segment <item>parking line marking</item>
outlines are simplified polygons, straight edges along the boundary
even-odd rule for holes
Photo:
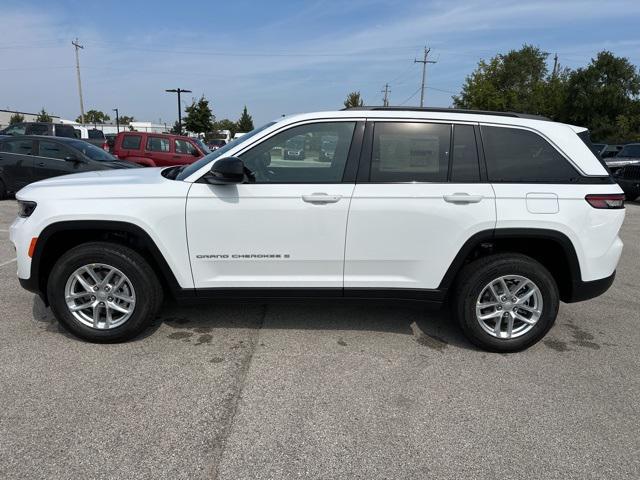
[[[3,267],[8,265],[16,261],[18,259],[16,258],[13,259],[2,263],[0,263],[0,267]]]

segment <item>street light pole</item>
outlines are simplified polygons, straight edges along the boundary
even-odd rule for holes
[[[178,88],[176,89],[169,89],[165,90],[166,92],[171,93],[177,93],[178,109],[178,119],[179,133],[182,134],[181,108],[181,93],[191,93],[191,90],[190,90]]]
[[[113,111],[115,111],[116,115],[116,121],[117,133],[119,133],[119,115],[118,108],[114,108]]]

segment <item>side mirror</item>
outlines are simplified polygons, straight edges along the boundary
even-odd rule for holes
[[[247,178],[245,173],[246,171],[245,166],[242,160],[236,157],[226,157],[215,162],[212,167],[209,174],[206,179],[208,183],[224,185],[225,184],[239,184],[244,182]]]
[[[199,151],[197,149],[193,149],[191,152],[192,156],[197,157],[199,157],[201,155]]]

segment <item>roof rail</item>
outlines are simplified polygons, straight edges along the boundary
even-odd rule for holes
[[[451,113],[460,113],[473,114],[490,115],[512,117],[551,121],[548,117],[538,115],[513,112],[506,112],[479,110],[467,109],[462,109],[435,107],[424,107],[380,106],[363,106],[361,107],[349,107],[341,109],[344,110],[394,111],[413,111],[428,112]]]

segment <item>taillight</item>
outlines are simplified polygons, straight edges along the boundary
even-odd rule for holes
[[[599,209],[620,209],[624,208],[624,202],[625,198],[624,194],[588,194],[585,198],[588,203],[594,208]]]
[[[109,142],[105,141],[102,146],[103,150],[106,150],[104,151],[109,152],[109,148],[108,143]]]

